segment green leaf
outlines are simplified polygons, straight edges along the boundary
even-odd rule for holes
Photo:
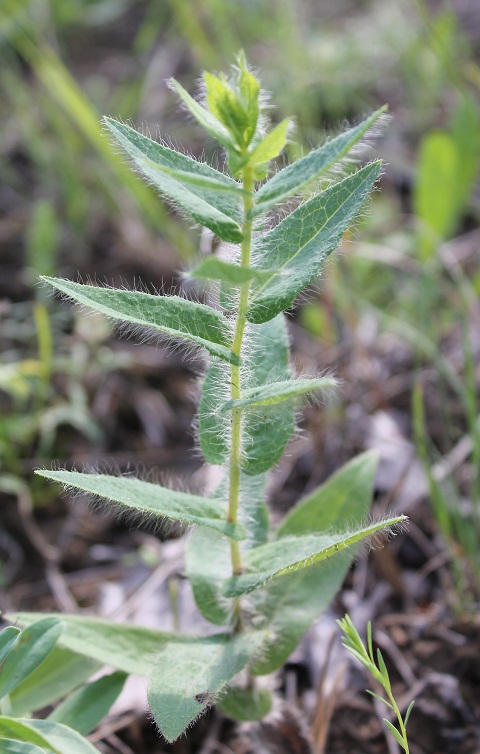
[[[59,471],[37,470],[36,473],[43,477],[59,482],[69,488],[73,488],[140,512],[144,515],[151,515],[156,518],[166,518],[210,527],[234,539],[241,539],[245,534],[244,527],[226,521],[227,505],[194,495],[176,491],[134,478],[126,477],[117,477],[101,474],[93,474],[70,471]]]
[[[405,727],[406,727],[412,710],[415,703],[415,700],[412,700],[408,707],[405,715],[404,722]]]
[[[394,710],[394,708],[392,704],[387,700],[378,694],[372,691],[373,690],[366,689],[366,693],[367,693],[393,710]]]
[[[122,672],[117,671],[111,674],[103,676],[80,689],[66,699],[48,716],[48,720],[67,725],[83,735],[88,735],[100,722],[107,714],[123,689],[127,675]]]
[[[294,400],[287,400],[270,408],[266,411],[263,407],[253,408],[245,414],[243,428],[243,463],[242,468],[245,473],[252,476],[265,472],[279,461],[294,430]],[[248,327],[244,336],[245,348],[248,355],[248,363],[242,370],[242,389],[252,389],[277,381],[284,381],[290,379],[288,337],[284,314],[280,315],[269,322],[259,326]],[[229,416],[224,414],[225,419],[229,423]]]
[[[200,279],[218,280],[234,286],[239,286],[254,279],[261,280],[271,275],[271,271],[265,272],[229,263],[219,259],[215,255],[204,257],[188,274],[189,278]]]
[[[192,115],[198,122],[210,135],[227,149],[235,149],[236,145],[229,132],[221,122],[210,112],[199,104],[176,80],[172,78],[169,83],[171,87],[180,97]]]
[[[243,472],[252,476],[263,473],[279,460],[294,429],[294,404],[293,399],[271,407],[266,412],[264,407],[253,408],[245,416],[243,428]],[[241,367],[241,380],[242,390],[256,388],[278,380],[287,380],[290,376],[288,361],[288,337],[283,314],[260,326],[248,326],[244,335],[245,350],[248,354],[248,364]],[[213,362],[204,380],[199,411],[199,429],[200,447],[207,461],[213,464],[222,464],[228,459],[230,445],[230,415],[221,412],[222,407],[230,398],[230,371],[227,366],[219,362]]]
[[[354,530],[338,533],[319,535],[285,536],[278,540],[253,549],[247,555],[244,562],[246,570],[244,574],[226,580],[223,592],[225,596],[234,597],[246,594],[260,587],[271,578],[287,573],[298,568],[307,568],[315,563],[335,555],[341,550],[356,544],[365,538],[377,532],[403,522],[407,518],[403,516],[397,516]]]
[[[219,312],[210,307],[174,296],[158,296],[135,291],[116,290],[81,284],[62,279],[43,277],[44,281],[80,304],[100,312],[109,317],[143,328],[149,328],[173,337],[186,339],[195,344],[204,347],[212,354],[231,363],[238,363],[238,358],[230,351],[231,328],[227,319]]]
[[[20,629],[13,626],[9,626],[4,629],[0,632],[0,665],[1,665],[16,642],[20,633]]]
[[[28,719],[18,719],[5,716],[0,716],[0,739],[3,745],[3,739],[15,739],[39,748],[42,752],[58,754],[99,754],[99,750],[77,732],[66,726],[46,720]],[[31,754],[36,754],[34,747]],[[29,749],[24,750],[29,753]]]
[[[55,618],[43,618],[23,631],[18,638],[3,663],[0,675],[0,699],[8,694],[41,664],[54,647],[62,631],[63,625]]]
[[[196,221],[210,229],[223,240],[238,243],[243,239],[240,225],[242,191],[234,180],[207,165],[166,147],[140,134],[128,126],[110,118],[105,118],[104,122],[112,134],[143,174],[167,197],[172,200]]]
[[[382,678],[381,682],[387,692],[391,692],[391,687],[388,670],[385,663],[381,650],[377,647],[377,665],[379,669]]]
[[[361,209],[380,173],[381,163],[375,161],[301,205],[274,228],[254,242],[252,251],[253,267],[260,270],[275,269],[275,273],[265,282],[252,284],[248,317],[251,322],[259,323],[267,321],[280,312],[291,306],[297,296],[318,274],[327,257],[338,245],[342,236]]]
[[[163,644],[182,641],[181,635],[130,625],[124,625],[103,619],[59,614],[54,614],[50,617],[63,620],[64,630],[59,641],[60,645],[72,651],[128,673],[144,676],[149,674],[155,654]],[[21,626],[28,626],[44,616],[40,613],[17,612],[9,615],[8,619],[17,623]]]
[[[234,408],[253,408],[261,406],[271,406],[314,391],[329,389],[336,385],[336,379],[329,377],[314,379],[301,379],[272,383],[255,388],[248,389],[242,392],[242,398],[229,401],[221,407],[220,412],[230,411]]]
[[[45,749],[39,747],[31,743],[24,743],[10,739],[2,738],[1,740],[2,754],[45,754]]]
[[[72,729],[64,725],[46,720],[29,719],[19,721],[27,726],[45,739],[53,750],[61,754],[99,754],[99,750],[91,744],[88,740]]]
[[[254,217],[263,213],[273,206],[304,189],[310,183],[318,178],[347,154],[375,123],[387,108],[382,107],[357,126],[348,130],[277,173],[259,189],[256,195],[256,203],[250,214]]]
[[[343,528],[352,523],[365,520],[371,504],[375,474],[378,463],[378,456],[375,452],[369,451],[357,456],[342,467],[323,484],[315,489],[296,504],[282,521],[277,531],[278,538],[290,535],[299,535],[325,532],[336,526]]]
[[[45,752],[59,754],[59,750],[50,744],[48,740],[28,724],[31,720],[22,720],[5,716],[0,716],[0,743],[5,739],[17,740],[20,742],[40,747],[42,754]]]
[[[383,720],[387,727],[401,747],[406,751],[407,747],[402,735],[394,725],[390,721],[383,717]]]
[[[203,616],[212,623],[224,626],[231,618],[231,600],[223,596],[221,591],[224,580],[231,574],[231,556],[229,543],[226,539],[212,530],[199,526],[188,539],[186,544],[185,555],[187,574],[192,587],[196,603]],[[239,522],[244,525],[248,535],[240,544],[242,554],[252,547],[267,542],[269,527],[268,513],[264,500],[265,474],[252,477],[241,474],[240,481],[239,510]],[[218,499],[227,499],[229,478],[227,476],[214,494]]]
[[[286,118],[277,125],[264,139],[258,144],[255,147],[249,155],[248,160],[248,164],[253,166],[261,163],[268,162],[278,156],[285,146],[291,121],[291,118]]]
[[[231,686],[227,690],[222,696],[217,705],[224,714],[238,721],[242,721],[261,720],[270,712],[272,704],[272,693],[267,689],[250,689]]]
[[[148,699],[152,712],[162,734],[170,742],[176,740],[203,711],[214,702],[216,697],[234,676],[240,672],[259,649],[266,636],[265,632],[243,632],[233,636],[226,634],[204,637],[185,642],[181,646],[174,644],[161,650],[157,657],[148,688]]]
[[[43,662],[20,684],[9,694],[10,713],[16,717],[41,709],[63,697],[81,684],[100,668],[101,664],[62,647],[56,646]]]

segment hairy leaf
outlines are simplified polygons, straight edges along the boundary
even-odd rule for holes
[[[234,180],[210,167],[176,151],[168,148],[142,135],[128,126],[110,118],[105,118],[104,122],[112,134],[143,174],[165,195],[202,225],[208,227],[223,240],[235,243],[242,241],[242,234],[240,226],[241,210],[241,190]]]
[[[347,532],[318,535],[285,536],[278,540],[251,550],[245,558],[246,573],[232,577],[226,581],[223,592],[227,596],[232,597],[246,594],[258,588],[271,578],[308,566],[337,554],[341,550],[356,544],[365,538],[379,531],[389,528],[406,520],[405,516],[397,516]]]
[[[264,646],[261,654],[252,667],[252,671],[258,674],[269,674],[283,665],[309,627],[331,601],[343,582],[355,550],[353,546],[326,560],[269,581],[264,588],[253,592],[250,599],[261,628],[272,628],[275,639]],[[326,482],[298,503],[283,520],[276,534],[279,539],[284,536],[320,533],[330,530],[334,525],[341,531],[356,522],[365,520],[371,504],[377,459],[376,453],[368,452],[357,457],[345,465]]]
[[[258,269],[275,269],[276,273],[266,282],[253,282],[250,299],[249,320],[256,323],[265,322],[291,305],[299,293],[316,277],[329,254],[338,246],[342,236],[362,207],[380,173],[381,163],[375,161],[301,205],[274,228],[254,242],[252,254],[253,268]]]
[[[312,151],[307,155],[277,173],[259,189],[256,195],[256,203],[251,212],[251,216],[256,216],[267,211],[274,205],[299,192],[325,172],[345,156],[376,122],[381,115],[386,111],[386,107],[382,107],[357,126],[352,128],[332,139],[322,146]]]
[[[161,646],[183,640],[181,635],[130,625],[125,625],[102,619],[60,614],[53,614],[51,617],[63,620],[64,629],[59,641],[60,645],[82,655],[128,673],[144,676],[149,674],[155,654]],[[7,618],[23,626],[27,626],[45,616],[40,613],[19,612],[10,614]]]
[[[66,699],[48,716],[48,720],[69,726],[83,735],[88,735],[101,721],[105,717],[123,689],[127,675],[122,672],[117,671],[101,677],[80,689]]]
[[[2,666],[0,676],[0,699],[8,694],[40,665],[54,647],[62,631],[63,625],[57,618],[43,618],[22,632],[8,654]]]
[[[84,682],[102,665],[96,661],[59,646],[56,646],[40,666],[9,694],[10,713],[17,717],[41,709],[63,697]]]
[[[157,657],[148,688],[148,699],[152,712],[162,734],[170,743],[178,738],[195,719],[201,715],[204,710],[214,702],[216,697],[235,675],[239,673],[259,649],[266,636],[265,632],[243,632],[233,636],[226,634],[204,637],[183,643],[181,647],[175,644],[162,649]]]
[[[255,165],[270,161],[279,155],[285,146],[289,128],[291,124],[291,119],[287,118],[282,121],[256,145],[250,154],[248,160],[248,165]]]
[[[218,280],[234,286],[238,286],[254,279],[259,280],[267,278],[271,273],[270,271],[266,272],[247,267],[243,267],[220,260],[216,256],[212,255],[204,258],[189,272],[189,277],[197,279],[201,279]]]
[[[197,606],[204,617],[211,622],[218,625],[225,625],[231,618],[231,600],[223,596],[221,591],[224,580],[231,574],[231,557],[229,543],[225,538],[207,527],[198,527],[188,539],[185,553],[187,574],[191,584]],[[264,500],[265,475],[250,477],[242,474],[240,480],[239,511],[239,522],[245,526],[247,535],[240,545],[242,553],[267,541],[269,528],[268,513]],[[228,499],[228,481],[226,477],[215,493],[217,499]]]
[[[229,523],[226,519],[226,506],[199,496],[175,491],[161,486],[130,477],[118,477],[101,474],[93,474],[70,471],[60,471],[36,470],[40,476],[59,482],[68,487],[108,500],[144,514],[159,518],[166,518],[210,527],[234,539],[242,539],[246,532],[241,525]]]
[[[293,399],[271,407],[266,411],[264,407],[253,408],[245,415],[242,430],[243,471],[249,475],[261,474],[275,464],[281,456],[294,429],[294,403]],[[242,390],[257,388],[278,380],[284,381],[290,377],[288,362],[288,339],[284,316],[280,315],[274,319],[260,326],[248,325],[245,334],[245,349],[248,354],[248,363],[241,368],[241,378]],[[204,380],[199,412],[199,433],[201,450],[210,464],[221,464],[227,460],[230,446],[230,420],[228,414],[221,412],[222,407],[230,398],[230,373],[227,365],[215,361],[208,371]]]
[[[84,285],[63,279],[43,277],[44,281],[82,305],[98,311],[111,318],[144,328],[150,328],[173,337],[185,339],[197,345],[205,348],[212,354],[231,363],[238,363],[238,359],[232,354],[229,344],[231,339],[230,327],[227,319],[219,312],[210,307],[174,296],[157,296],[141,292],[117,290],[88,285]]]
[[[191,96],[173,77],[170,81],[171,88],[176,91],[192,115],[205,130],[215,139],[221,144],[228,149],[235,149],[235,143],[229,132],[221,122],[210,112],[198,103]]]
[[[336,379],[329,377],[314,379],[300,379],[288,381],[276,382],[255,388],[251,388],[242,392],[242,398],[228,401],[220,410],[222,412],[229,411],[234,408],[253,408],[261,406],[271,406],[314,391],[329,389],[336,385]]]

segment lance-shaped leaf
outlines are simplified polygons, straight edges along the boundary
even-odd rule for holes
[[[252,666],[252,673],[267,674],[273,672],[284,664],[312,623],[331,602],[343,582],[356,548],[352,547],[324,561],[271,580],[262,588],[250,594],[251,606],[258,618],[261,628],[271,628],[276,640],[267,642],[262,649],[262,653]],[[376,454],[369,452],[360,455],[347,463],[323,484],[298,503],[284,519],[277,532],[277,537],[325,532],[336,526],[340,531],[351,526],[354,521],[364,521],[368,514],[372,498],[376,467],[378,460]]]
[[[254,269],[277,270],[267,282],[253,283],[250,299],[249,320],[256,323],[264,322],[291,306],[297,296],[318,274],[327,257],[338,245],[343,235],[362,207],[380,173],[381,161],[370,164],[301,205],[274,228],[258,239],[254,244],[252,255]]]
[[[100,722],[107,714],[123,689],[127,675],[122,672],[117,671],[101,677],[83,687],[72,694],[59,705],[55,709],[48,717],[49,721],[67,725],[83,735],[88,735]]]
[[[160,647],[183,639],[181,635],[130,625],[125,625],[102,619],[80,616],[59,614],[43,615],[39,613],[18,612],[8,615],[8,619],[17,623],[21,626],[27,626],[44,617],[60,618],[65,627],[58,643],[72,651],[128,673],[144,676],[148,675],[151,669],[153,660]]]
[[[219,534],[205,527],[198,527],[188,539],[185,552],[187,574],[192,587],[196,603],[203,616],[212,623],[223,626],[230,621],[232,607],[231,600],[223,596],[221,591],[224,580],[231,574],[231,553],[228,541]],[[246,537],[240,544],[241,552],[245,553],[249,549],[267,542],[269,527],[268,511],[264,499],[264,489],[267,475],[248,476],[241,473],[238,513],[240,523],[244,525],[247,533]],[[229,480],[226,476],[214,494],[216,498],[226,500],[228,495]]]
[[[64,697],[83,683],[101,667],[101,663],[57,645],[39,667],[11,692],[9,696],[10,712],[13,716],[18,717],[30,712],[42,709]]]
[[[142,135],[128,126],[110,118],[105,118],[104,122],[112,134],[140,170],[161,192],[202,225],[208,227],[223,240],[235,243],[242,241],[241,221],[242,191],[234,180],[207,165],[166,147]]]
[[[225,582],[223,592],[225,596],[236,597],[250,592],[260,587],[271,578],[294,571],[298,568],[305,568],[335,555],[346,548],[356,544],[371,535],[407,520],[405,516],[397,516],[351,531],[320,535],[288,536],[251,550],[246,557],[244,563],[246,570],[244,574],[232,577]]]
[[[231,329],[228,320],[219,312],[208,306],[173,296],[158,296],[141,292],[117,290],[82,284],[63,279],[42,277],[44,281],[76,302],[114,319],[144,328],[152,329],[173,337],[185,339],[197,345],[205,348],[212,354],[231,363],[238,363],[238,358],[230,351]]]
[[[225,126],[210,112],[196,101],[173,77],[169,82],[172,89],[176,91],[192,115],[205,130],[215,139],[227,149],[235,149],[236,147],[234,140]]]
[[[162,734],[170,743],[178,738],[203,711],[214,702],[216,697],[237,674],[244,668],[261,646],[266,637],[266,632],[243,632],[235,635],[222,634],[193,639],[180,645],[168,646],[161,650],[157,657],[148,688],[148,699],[151,710]]]
[[[40,665],[54,647],[62,631],[63,625],[55,618],[43,618],[22,632],[7,655],[1,669],[0,678],[0,699],[8,694]]]
[[[255,147],[249,155],[248,160],[248,165],[255,165],[270,161],[279,155],[285,146],[289,129],[291,124],[291,118],[286,118],[270,131]]]
[[[243,267],[218,259],[215,255],[204,257],[188,274],[188,276],[195,279],[201,279],[218,280],[234,286],[239,286],[254,279],[259,280],[264,280],[271,276],[272,272],[258,270],[248,267]]]
[[[234,539],[241,539],[246,534],[243,526],[226,521],[227,505],[198,496],[176,491],[134,478],[84,473],[73,471],[62,471],[37,470],[36,473],[43,477],[59,482],[69,488],[81,491],[137,511],[143,515],[176,520],[210,527]]]
[[[22,741],[37,745],[47,753],[53,752],[57,754],[99,754],[99,750],[79,733],[65,725],[46,720],[34,719],[19,719],[2,716],[0,720],[0,737],[17,738]]]
[[[276,204],[301,191],[310,183],[318,178],[348,153],[377,121],[387,108],[383,106],[357,126],[346,131],[298,160],[277,173],[257,191],[255,207],[251,210],[252,217],[263,213]]]
[[[275,464],[281,456],[294,428],[294,402],[291,398],[265,411],[265,407],[252,408],[245,416],[242,429],[243,441],[243,471],[249,475],[261,474]],[[287,380],[290,376],[288,361],[288,337],[283,314],[260,326],[248,325],[244,337],[245,349],[249,356],[247,364],[241,367],[241,380],[242,390],[254,388],[274,382]],[[230,415],[221,412],[221,408],[231,397],[229,392],[230,374],[227,365],[220,362],[213,362],[204,380],[199,411],[199,433],[201,449],[208,463],[217,464],[224,463],[228,457],[230,445]]]
[[[16,642],[20,633],[20,629],[13,626],[8,626],[0,632],[0,666]]]
[[[41,748],[33,743],[27,743],[13,740],[13,739],[2,738],[1,744],[3,754],[45,754],[45,749]]]
[[[220,410],[221,412],[230,411],[234,408],[252,408],[266,406],[271,406],[310,393],[318,391],[332,389],[336,384],[336,380],[331,377],[326,377],[315,379],[300,379],[288,381],[277,382],[246,390],[242,392],[242,398],[228,401]]]

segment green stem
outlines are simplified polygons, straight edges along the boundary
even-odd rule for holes
[[[237,523],[240,488],[241,460],[241,411],[233,408],[231,423],[231,445],[228,520],[233,523]],[[252,168],[245,168],[243,180],[244,196],[244,217],[242,229],[243,235],[241,250],[241,267],[248,267],[250,262],[252,227],[252,219],[248,216],[253,204],[253,190],[254,184]],[[232,352],[240,358],[248,308],[249,288],[249,281],[241,284],[238,310],[232,347]],[[243,569],[240,547],[238,541],[230,540],[232,569],[234,575],[242,573]],[[231,399],[237,399],[241,397],[241,381],[240,366],[231,365]],[[240,629],[240,599],[236,598],[234,608],[234,618],[236,629]]]

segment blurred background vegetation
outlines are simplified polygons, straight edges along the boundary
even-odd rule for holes
[[[381,190],[308,299],[291,316],[297,357],[306,367],[335,368],[345,384],[341,395],[318,416],[307,412],[314,439],[305,451],[293,452],[282,480],[297,491],[318,480],[385,431],[409,447],[397,484],[402,486],[414,458],[421,466],[427,486],[416,491],[429,497],[463,604],[480,584],[478,544],[480,438],[477,403],[480,343],[479,188],[480,127],[480,4],[466,0],[339,0],[335,3],[295,0],[2,0],[0,7],[0,385],[0,490],[26,510],[51,506],[55,491],[30,477],[33,466],[67,458],[81,465],[111,457],[121,470],[133,462],[180,470],[199,466],[182,452],[193,444],[188,428],[192,414],[191,381],[199,365],[183,365],[178,356],[117,344],[107,323],[52,300],[37,283],[39,274],[89,278],[114,284],[183,285],[176,270],[187,267],[200,242],[199,232],[175,216],[129,168],[101,132],[99,117],[107,113],[167,139],[199,158],[221,160],[193,123],[184,118],[165,81],[172,76],[193,92],[202,69],[226,70],[241,47],[273,96],[272,121],[294,114],[298,128],[286,159],[292,159],[367,112],[388,102],[392,119],[370,154],[386,159]],[[5,558],[4,581],[10,581],[14,568]],[[390,501],[397,507],[396,488],[389,486]]]

